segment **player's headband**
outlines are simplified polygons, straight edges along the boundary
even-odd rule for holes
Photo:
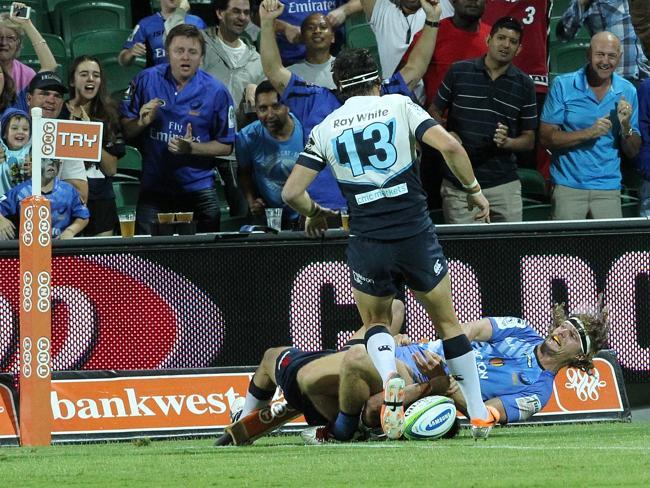
[[[340,80],[339,83],[340,89],[344,89],[351,86],[376,80],[378,76],[378,71],[377,70],[352,77],[344,80]]]
[[[568,317],[568,321],[573,325],[580,335],[581,341],[582,350],[584,354],[588,354],[591,346],[591,339],[587,333],[583,323],[579,318],[574,316],[574,317]]]

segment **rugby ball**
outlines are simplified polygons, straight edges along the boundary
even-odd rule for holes
[[[425,397],[413,403],[405,412],[405,419],[403,429],[403,436],[408,439],[413,440],[431,440],[440,438],[449,431],[454,424],[456,417],[456,409],[452,400],[448,397],[435,395]]]

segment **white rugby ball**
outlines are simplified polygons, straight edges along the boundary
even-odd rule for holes
[[[408,439],[413,440],[427,440],[438,439],[448,432],[454,424],[456,417],[456,409],[452,400],[448,397],[435,395],[425,397],[413,403],[405,412],[405,419],[403,429],[403,436]]]

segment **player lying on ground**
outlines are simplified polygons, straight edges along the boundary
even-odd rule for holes
[[[481,377],[483,398],[490,407],[498,412],[501,423],[524,420],[540,410],[549,399],[555,374],[564,366],[574,366],[584,370],[591,370],[593,355],[605,345],[608,326],[607,311],[600,302],[595,310],[575,314],[568,317],[562,305],[554,306],[550,334],[544,340],[522,319],[512,317],[488,318],[466,324],[462,327],[472,343]],[[379,424],[379,413],[383,399],[381,392],[381,382],[363,347],[353,347],[348,351],[303,352],[293,348],[274,348],[268,350],[250,385],[242,417],[269,404],[277,384],[282,388],[289,406],[303,412],[309,425],[326,424],[304,432],[306,442],[319,443],[330,439],[328,426],[337,415],[339,389],[354,384],[361,397],[370,397],[363,414],[363,423],[371,427]],[[465,412],[465,403],[461,393],[445,382],[446,378],[437,366],[442,352],[440,340],[397,347],[398,369],[409,384],[405,391],[405,404],[409,404],[422,397],[433,394],[448,394],[454,399],[459,410]],[[395,319],[391,328],[396,330]]]

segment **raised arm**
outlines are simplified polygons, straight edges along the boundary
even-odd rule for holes
[[[275,19],[280,16],[284,9],[284,5],[277,0],[264,0],[260,6],[260,53],[263,69],[266,76],[281,96],[289,83],[291,76],[291,72],[283,66],[275,35],[274,23]]]
[[[39,61],[40,66],[39,71],[55,71],[57,67],[57,63],[47,43],[33,24],[30,19],[24,19],[16,17],[15,14],[9,19],[14,23],[23,29],[33,46]],[[25,4],[16,2],[14,10],[16,11],[20,8],[25,7]]]
[[[441,15],[441,8],[439,4],[439,0],[420,0],[420,3],[426,15],[426,22],[423,28],[422,33],[411,53],[407,62],[400,72],[406,84],[411,90],[422,79],[428,67],[435,48],[437,38],[438,30],[437,24]],[[435,27],[428,24],[435,23]]]
[[[366,16],[367,21],[370,22],[372,15],[376,2],[376,0],[361,0],[361,5]]]

